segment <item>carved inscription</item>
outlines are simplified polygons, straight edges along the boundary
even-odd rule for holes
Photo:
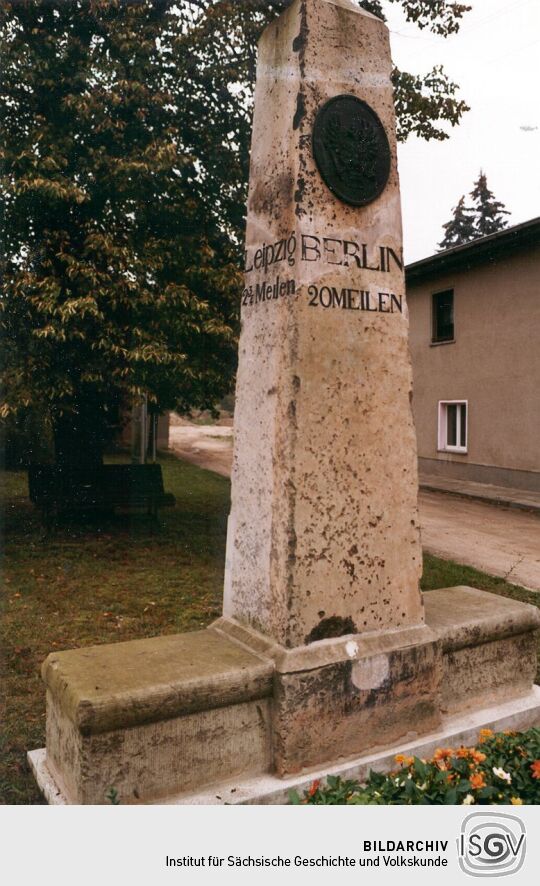
[[[367,271],[384,274],[403,270],[403,256],[388,245],[374,245],[347,238],[293,232],[288,236],[269,244],[264,244],[246,249],[245,256],[246,285],[242,293],[242,307],[274,303],[293,296],[299,296],[302,288],[293,277],[285,277],[287,269],[297,268],[303,263],[314,263],[337,266],[354,271]],[[359,289],[351,280],[351,285],[338,287],[311,285],[307,287],[308,303],[310,307],[391,314],[403,312],[403,296],[386,291]]]
[[[349,239],[309,234],[292,234],[271,244],[263,244],[245,251],[245,274],[257,271],[266,271],[277,264],[293,267],[299,262],[319,262],[323,264],[369,270],[388,273],[395,269],[403,270],[403,256],[391,247],[384,245],[374,245]]]
[[[361,311],[383,313],[403,313],[403,296],[388,292],[373,292],[366,290],[361,290],[350,287],[340,287],[318,286],[313,284],[308,287],[307,291],[310,307],[319,307],[324,309],[335,308],[350,311]],[[300,290],[294,279],[282,280],[278,277],[274,282],[263,281],[259,284],[249,286],[244,289],[242,295],[242,303],[244,307],[274,302],[284,298],[299,294]]]
[[[311,285],[308,289],[309,305],[313,307],[332,308],[339,308],[346,310],[362,311],[384,313],[392,313],[396,312],[403,313],[403,297],[391,293],[383,292],[373,293],[369,291],[350,288],[341,288]]]
[[[244,289],[242,295],[242,306],[258,304],[262,302],[269,302],[278,300],[285,297],[295,295],[297,290],[296,283],[294,279],[283,281],[279,277],[273,282],[263,281],[262,283],[248,286]]]

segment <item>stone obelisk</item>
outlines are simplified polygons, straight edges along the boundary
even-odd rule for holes
[[[267,29],[260,44],[252,149],[236,415],[234,464],[224,614],[249,625],[288,648],[330,637],[408,627],[424,622],[419,584],[421,553],[417,515],[416,445],[411,410],[411,375],[402,252],[401,216],[388,32],[383,22],[348,0],[308,0],[293,3],[288,12]]]
[[[266,30],[260,42],[254,115],[237,397],[231,515],[228,536],[223,630],[258,634],[288,651],[277,666],[280,679],[275,721],[277,767],[284,771],[328,756],[331,745],[341,754],[360,750],[365,703],[383,684],[397,725],[409,719],[426,727],[438,722],[432,634],[425,626],[419,583],[422,559],[417,514],[416,444],[411,409],[412,384],[402,250],[402,231],[389,40],[385,23],[348,0],[298,0]],[[364,636],[379,657],[365,659]],[[305,730],[311,730],[310,751],[305,748]],[[383,706],[381,724],[389,719],[389,710]],[[336,729],[340,709],[349,711]],[[377,741],[377,726],[371,725],[371,741]]]

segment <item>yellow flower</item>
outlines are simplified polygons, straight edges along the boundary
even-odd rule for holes
[[[510,801],[511,805],[523,805],[523,801],[521,798],[517,797],[511,797]]]
[[[480,743],[484,742],[486,740],[494,735],[494,734],[493,730],[489,729],[481,729],[479,734],[480,738]]]

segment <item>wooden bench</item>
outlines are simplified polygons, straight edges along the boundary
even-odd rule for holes
[[[164,491],[161,466],[156,464],[142,465],[123,464],[119,465],[103,465],[90,470],[86,469],[61,468],[55,465],[30,465],[28,476],[30,500],[42,511],[45,524],[49,525],[53,519],[62,513],[77,511],[81,512],[143,509],[156,518],[158,509],[175,505],[175,496]]]

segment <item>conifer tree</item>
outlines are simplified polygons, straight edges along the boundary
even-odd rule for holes
[[[462,196],[453,210],[453,217],[443,227],[445,232],[443,240],[439,244],[440,251],[464,244],[476,238],[475,220],[471,209],[465,205],[465,196]]]
[[[475,215],[475,228],[477,237],[486,236],[493,234],[507,227],[508,223],[505,216],[511,215],[501,202],[496,200],[494,195],[487,185],[487,179],[485,174],[481,169],[479,176],[470,195],[473,201],[473,207]]]
[[[487,185],[487,178],[484,172],[480,169],[479,177],[469,195],[473,201],[471,206],[466,205],[464,196],[461,197],[457,205],[453,210],[453,216],[443,227],[445,234],[439,245],[440,251],[462,245],[478,238],[492,234],[502,230],[507,227],[508,223],[504,216],[510,215],[501,202],[496,200],[493,193]]]

